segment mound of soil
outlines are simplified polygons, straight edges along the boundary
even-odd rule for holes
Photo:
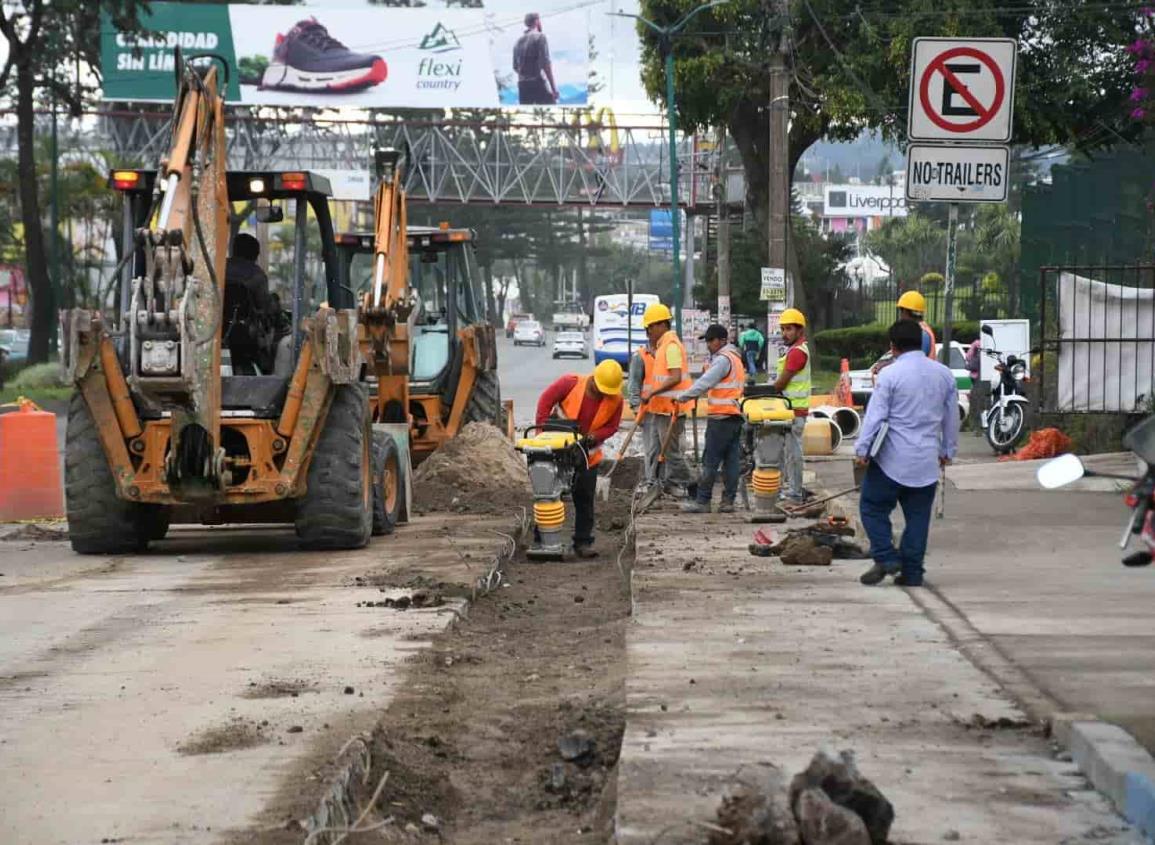
[[[446,442],[424,461],[414,472],[414,503],[417,511],[450,511],[466,513],[489,513],[508,512],[511,507],[525,504],[529,499],[529,484],[524,460],[501,430],[487,423],[473,422],[465,426],[457,437]]]

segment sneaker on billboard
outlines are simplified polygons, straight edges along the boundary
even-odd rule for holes
[[[353,52],[329,34],[328,30],[313,17],[299,22],[286,34],[277,34],[272,60],[262,76],[261,88],[317,92],[349,92],[380,84],[387,77],[387,64],[380,56]]]

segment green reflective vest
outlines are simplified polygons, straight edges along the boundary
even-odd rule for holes
[[[803,410],[809,408],[812,385],[811,380],[811,361],[808,346],[805,341],[794,347],[806,352],[806,365],[793,376],[783,391],[783,395],[790,399],[792,407],[797,410]],[[785,369],[787,354],[778,357],[777,366],[777,376],[781,377]]]

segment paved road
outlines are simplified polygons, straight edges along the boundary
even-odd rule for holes
[[[514,399],[515,421],[519,427],[532,424],[538,397],[543,388],[561,375],[572,372],[585,372],[593,369],[593,359],[584,360],[575,358],[556,360],[552,359],[553,331],[547,331],[547,343],[545,347],[514,347],[512,342],[499,333],[498,359],[503,399]]]

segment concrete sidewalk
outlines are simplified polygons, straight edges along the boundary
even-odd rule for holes
[[[627,723],[619,768],[617,828],[618,843],[701,842],[726,789],[742,771],[770,762],[790,775],[803,768],[819,746],[854,749],[861,769],[892,801],[898,815],[890,839],[904,843],[958,841],[989,843],[1129,842],[1137,840],[1104,799],[1087,785],[1073,764],[1056,760],[1049,744],[997,686],[953,647],[946,634],[900,589],[868,589],[857,583],[864,562],[838,562],[827,568],[786,568],[775,558],[750,557],[747,547],[753,528],[730,516],[686,517],[680,513],[658,512],[639,519],[633,586],[635,613],[628,635]]]

